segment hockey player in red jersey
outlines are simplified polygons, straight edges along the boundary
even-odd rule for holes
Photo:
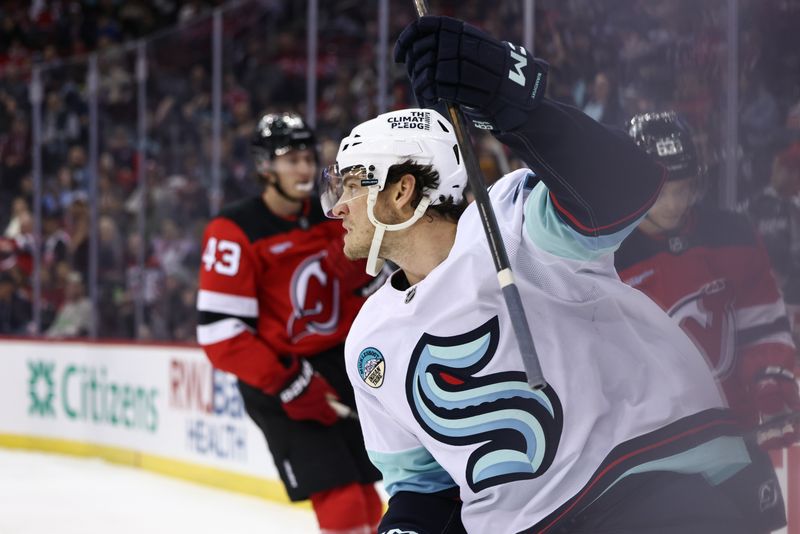
[[[794,374],[795,354],[784,303],[772,274],[767,252],[745,217],[734,213],[697,205],[701,192],[701,175],[690,129],[675,112],[640,114],[631,119],[629,132],[638,145],[668,169],[668,179],[657,201],[634,232],[624,241],[615,256],[615,264],[622,280],[647,294],[678,322],[708,360],[730,406],[750,428],[789,411],[800,409],[800,401]],[[759,443],[765,448],[786,447],[798,439],[800,429],[797,424],[788,423],[759,433]]]
[[[347,262],[342,256],[342,225],[325,218],[313,193],[318,165],[314,135],[299,115],[291,113],[265,114],[259,121],[251,147],[257,175],[264,187],[263,194],[226,206],[205,230],[197,305],[199,314],[197,338],[214,366],[236,375],[247,412],[264,434],[290,500],[311,499],[322,533],[365,534],[373,531],[380,518],[382,505],[373,483],[381,477],[367,458],[358,422],[341,405],[355,409],[352,390],[343,365],[343,343],[351,323],[364,301],[363,288],[373,280],[364,273],[364,263]]]

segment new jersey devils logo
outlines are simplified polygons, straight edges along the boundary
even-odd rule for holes
[[[732,290],[723,279],[718,279],[704,285],[696,291],[676,302],[668,312],[680,325],[701,351],[713,370],[714,376],[719,380],[723,380],[732,372],[735,361],[735,319]]]
[[[323,268],[321,259],[325,256],[325,251],[309,257],[299,264],[292,276],[290,288],[290,296],[294,311],[287,324],[287,332],[293,343],[311,334],[326,335],[334,333],[338,326],[340,314],[339,280],[326,272]]]

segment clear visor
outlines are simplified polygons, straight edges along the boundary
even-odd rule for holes
[[[351,166],[341,170],[334,164],[323,170],[318,183],[319,194],[322,208],[326,216],[330,218],[341,218],[333,214],[335,208],[368,194],[368,186],[377,184],[374,179],[368,179],[366,168],[361,165]]]

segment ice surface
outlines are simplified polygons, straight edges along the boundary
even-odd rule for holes
[[[318,531],[313,513],[309,510],[215,489],[159,475],[138,469],[111,464],[100,460],[0,449],[0,534],[201,534],[256,533],[260,534],[313,533]]]

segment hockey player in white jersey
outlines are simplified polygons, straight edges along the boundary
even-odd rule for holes
[[[543,98],[547,66],[520,47],[500,42],[463,22],[442,17],[423,17],[400,34],[395,59],[406,63],[419,104],[428,107],[445,98],[468,108],[469,116],[481,127],[488,128],[531,166],[502,177],[489,193],[549,386],[539,392],[529,389],[476,206],[465,204],[466,173],[451,125],[433,109],[392,111],[357,126],[341,143],[336,164],[324,175],[321,196],[325,211],[343,221],[347,257],[366,258],[368,271],[376,274],[385,258],[401,267],[364,305],[347,338],[345,356],[371,461],[382,471],[390,500],[379,533],[563,533],[756,533],[779,527],[784,519],[783,503],[774,473],[768,470],[754,484],[737,476],[761,452],[746,441],[722,401],[707,367],[683,332],[646,296],[620,282],[613,266],[613,251],[655,200],[664,173],[622,133],[613,133],[575,109]]]

